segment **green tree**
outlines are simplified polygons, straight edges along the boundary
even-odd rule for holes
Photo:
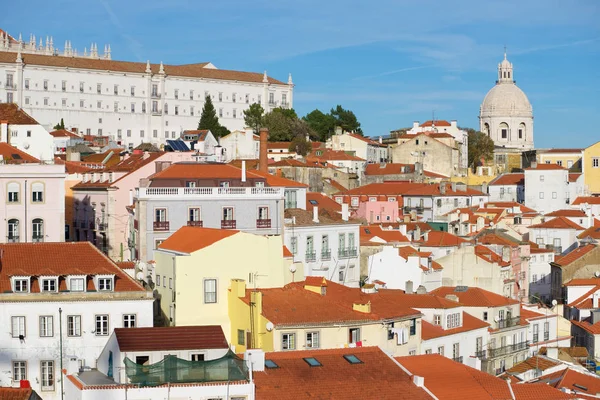
[[[295,136],[294,129],[298,128],[297,123],[299,120],[296,113],[293,109],[275,108],[273,110],[266,114],[263,119],[263,126],[269,129],[269,140],[274,141],[291,141]]]
[[[65,128],[65,126],[63,118],[61,118],[60,123],[56,124],[58,125],[55,125],[53,129],[56,130],[66,129]]]
[[[291,152],[295,152],[299,155],[304,157],[309,154],[312,149],[312,146],[310,142],[305,139],[307,138],[303,135],[298,135],[293,138],[291,142],[288,150]]]
[[[229,134],[229,130],[220,124],[213,104],[210,96],[205,96],[205,103],[203,107],[200,120],[198,125],[198,129],[201,130],[207,129],[211,131],[215,137],[221,137]]]
[[[262,106],[258,103],[253,103],[248,109],[243,111],[245,124],[247,126],[252,128],[255,134],[258,134],[260,129],[263,125],[264,119],[264,110]]]
[[[488,161],[493,158],[494,148],[494,142],[490,137],[483,133],[470,128],[460,128],[468,132],[468,158],[469,166],[475,171],[481,160]]]
[[[322,141],[326,141],[334,132],[335,127],[336,123],[336,119],[330,114],[326,114],[322,112],[317,108],[302,118],[313,131],[317,134],[318,140]]]
[[[335,118],[336,122],[336,126],[340,126],[345,131],[354,132],[363,136],[363,132],[355,114],[350,110],[344,109],[341,105],[337,105],[335,109],[331,108],[330,114]]]

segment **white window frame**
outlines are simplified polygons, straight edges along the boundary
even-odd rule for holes
[[[17,383],[23,380],[27,380],[27,361],[18,360],[14,360],[13,362],[12,360],[12,375],[13,383]]]
[[[81,335],[81,315],[68,315],[67,318],[67,336],[70,337],[80,337]]]
[[[136,314],[123,314],[123,327],[126,328],[135,328],[137,325],[137,318]]]
[[[26,337],[26,317],[24,316],[11,316],[11,333],[13,338],[18,338],[22,335],[24,337]]]
[[[81,277],[82,278],[77,277],[79,278],[69,278],[69,290],[73,292],[81,292],[85,291],[85,278]],[[79,282],[80,284],[80,289],[79,286]],[[75,285],[73,284],[76,283]]]
[[[218,303],[218,283],[216,278],[205,278],[203,281],[203,300],[204,304],[214,304]],[[211,291],[207,290],[207,282],[209,284],[214,283],[214,291]],[[214,299],[212,296],[210,295],[214,295]],[[208,289],[211,289],[210,286]]]
[[[58,291],[58,283],[56,278],[42,278],[41,284],[40,287],[42,292],[49,292],[54,293]],[[54,286],[54,290],[50,290],[51,288],[49,287]],[[46,284],[48,284],[48,288],[46,288]],[[52,286],[51,282],[52,283],[54,284]]]
[[[50,315],[39,316],[39,337],[43,338],[44,337],[53,337],[54,335],[54,330],[53,317],[54,316]]]
[[[98,277],[98,291],[113,291],[114,286],[112,277]]]
[[[294,332],[285,332],[281,334],[281,350],[284,351],[289,351],[296,350],[297,345],[296,338],[296,333]]]
[[[13,288],[15,293],[29,293],[29,279],[27,278],[14,278],[13,283]],[[25,283],[24,287],[23,289],[23,283]]]
[[[105,314],[97,314],[99,315],[95,315],[95,335],[98,336],[107,336],[109,333],[109,315]]]
[[[306,332],[305,343],[305,348],[309,349],[316,349],[320,348],[320,333],[321,332],[317,331]]]
[[[55,383],[54,362],[53,360],[45,360],[40,362],[41,387],[41,391],[53,391]]]

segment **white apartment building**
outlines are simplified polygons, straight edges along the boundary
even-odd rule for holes
[[[260,103],[267,113],[275,107],[293,108],[293,83],[290,75],[286,83],[263,74],[219,69],[209,62],[180,65],[166,65],[162,63],[144,63],[112,60],[108,48],[104,55],[99,54],[95,45],[89,53],[78,54],[67,41],[64,51],[59,51],[47,40],[46,47],[38,48],[35,42],[1,41],[0,52],[0,98],[2,102],[15,103],[46,127],[52,127],[63,118],[67,126],[85,134],[105,135],[127,147],[134,147],[145,141],[158,145],[164,143],[167,138],[175,140],[184,130],[196,129],[206,97],[211,97],[221,124],[231,130],[242,129],[244,125],[243,111],[254,103]]]
[[[545,214],[564,208],[570,203],[569,174],[568,170],[556,164],[538,164],[534,162],[530,168],[526,168],[524,173],[525,197],[525,206],[534,209],[539,212]]]
[[[539,301],[545,301],[547,302],[551,300],[551,268],[550,264],[554,259],[554,253],[553,249],[548,249],[542,247],[538,248],[530,248],[530,258],[529,263],[530,271],[529,280],[530,278],[529,289],[529,293],[539,298]]]
[[[0,245],[0,253],[2,268],[0,272],[0,325],[3,331],[2,348],[3,356],[0,360],[0,386],[19,386],[20,380],[28,380],[35,391],[48,400],[61,400],[61,354],[63,368],[71,371],[96,367],[96,361],[114,328],[148,327],[153,325],[153,296],[89,243],[12,243]]]
[[[387,162],[389,157],[388,152],[387,145],[382,144],[381,138],[377,141],[371,139],[360,135],[348,132],[344,132],[341,127],[336,127],[335,134],[330,137],[326,142],[326,148],[336,151],[342,151],[353,155],[367,161],[367,163],[372,163]]]
[[[488,185],[489,201],[491,202],[495,201],[504,202],[512,202],[523,203],[525,194],[524,189],[524,173],[505,173],[493,179]]]
[[[0,104],[0,143],[7,143],[40,160],[45,161],[53,161],[55,148],[53,136],[33,118],[21,109],[15,104]]]
[[[358,244],[360,223],[356,221],[348,221],[348,211],[347,206],[341,217],[331,214],[314,206],[312,212],[299,209],[286,209],[284,216],[284,243],[292,253],[294,262],[301,262],[304,266],[304,276],[314,276],[323,277],[333,282],[352,287],[358,287],[360,276],[360,248]]]

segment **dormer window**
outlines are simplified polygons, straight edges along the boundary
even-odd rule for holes
[[[79,277],[75,278],[70,278],[69,281],[69,290],[73,292],[80,292],[84,291],[84,287],[85,279],[82,277]]]
[[[446,329],[456,328],[461,326],[461,323],[460,318],[461,314],[459,313],[455,313],[447,315],[447,325]]]
[[[113,289],[113,278],[111,277],[106,277],[102,278],[98,278],[98,290],[101,291],[112,291]]]
[[[57,279],[55,278],[49,278],[47,279],[42,279],[42,283],[41,286],[42,292],[56,292],[57,290]]]
[[[16,278],[15,277],[13,286],[14,290],[12,290],[16,293],[28,293],[29,291],[29,279],[27,278]]]

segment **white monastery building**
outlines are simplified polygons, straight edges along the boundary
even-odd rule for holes
[[[68,40],[63,51],[56,49],[51,38],[37,44],[34,35],[29,41],[17,40],[0,30],[0,102],[15,103],[48,129],[63,119],[67,126],[85,134],[108,136],[125,146],[134,147],[145,141],[162,145],[167,138],[176,139],[185,130],[196,129],[206,97],[211,97],[221,124],[233,131],[244,128],[243,112],[253,103],[260,103],[267,113],[275,107],[293,108],[293,82],[290,74],[287,83],[270,77],[266,74],[219,69],[209,62],[178,65],[166,65],[162,63],[144,63],[112,60],[110,46],[101,55],[94,43],[89,52],[77,53]]]
[[[480,122],[480,131],[491,137],[497,147],[527,150],[534,148],[533,123],[533,112],[532,107],[526,95],[516,84],[513,73],[513,65],[507,60],[505,51],[504,59],[498,66],[498,79],[495,86],[487,93],[481,105],[479,118]]]

